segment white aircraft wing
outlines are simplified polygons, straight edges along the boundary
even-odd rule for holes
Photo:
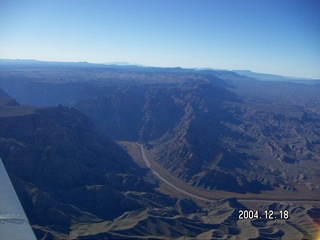
[[[0,157],[0,239],[20,240],[35,240],[36,238],[18,198],[11,182],[4,166]]]

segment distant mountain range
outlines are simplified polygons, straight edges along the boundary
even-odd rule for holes
[[[272,74],[258,73],[247,70],[233,70],[233,72],[235,72],[239,74],[239,75],[243,75],[256,79],[266,81],[282,81],[289,82],[306,83],[306,81],[317,81],[319,84],[320,80],[320,79],[310,79],[306,78],[292,77],[276,75]]]
[[[144,68],[144,71],[152,70],[150,71],[158,70],[158,71],[171,69],[172,70],[188,72],[192,71],[209,72],[233,72],[243,76],[245,76],[259,80],[268,81],[276,81],[297,82],[306,83],[306,81],[316,81],[320,82],[320,79],[312,79],[296,77],[291,77],[272,74],[260,73],[253,72],[249,70],[223,70],[211,68],[193,68],[169,67],[165,68],[143,65],[143,64],[124,62],[119,62],[97,63],[91,63],[83,61],[81,62],[69,62],[47,61],[42,61],[30,59],[0,59],[0,66],[21,67],[25,66],[30,67],[30,66],[39,67],[63,67],[61,66],[70,67],[118,67],[122,68],[126,67],[139,69],[140,68]]]

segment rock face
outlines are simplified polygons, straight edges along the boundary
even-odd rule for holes
[[[98,134],[91,121],[82,113],[76,110],[60,106],[51,108],[40,108],[22,107],[1,91],[0,96],[1,105],[0,128],[0,151],[2,160],[14,184],[31,223],[42,226],[36,233],[38,237],[56,231],[64,234],[68,234],[71,223],[80,219],[88,219],[88,221],[96,221],[100,218],[111,219],[127,211],[141,207],[138,201],[128,200],[122,192],[129,190],[136,190],[153,192],[151,184],[147,184],[141,179],[145,172],[136,166],[122,148],[111,140]]]
[[[291,179],[311,189],[318,189],[317,177],[309,176],[308,180],[302,178],[319,162],[318,152],[320,151],[319,137],[320,131],[318,105],[320,100],[316,93],[319,85],[309,86],[290,83],[260,82],[252,80],[240,80],[222,84],[218,78],[202,75],[198,78],[191,78],[181,77],[180,82],[159,84],[138,84],[119,86],[117,90],[96,98],[78,102],[75,107],[84,112],[94,120],[99,128],[106,132],[115,139],[147,142],[157,150],[156,160],[176,176],[196,186],[201,187],[243,193],[247,192],[258,193],[264,190],[283,188],[290,190],[295,190],[294,184],[290,184]],[[309,166],[307,171],[303,170],[299,165]]]
[[[296,191],[295,183],[304,185],[311,190],[319,189],[317,170],[319,165],[318,153],[320,149],[319,138],[319,85],[316,81],[310,85],[285,82],[268,82],[251,79],[232,72],[218,71],[198,71],[182,69],[134,68],[108,67],[104,69],[99,66],[95,68],[59,68],[54,71],[50,68],[38,70],[36,75],[26,69],[27,74],[22,71],[0,71],[0,84],[24,102],[41,105],[62,103],[80,110],[93,120],[99,130],[115,140],[141,141],[154,148],[156,160],[177,177],[198,187],[224,190],[241,193],[250,192],[254,193],[279,188]]]
[[[109,139],[100,138],[95,131],[91,122],[85,115],[73,109],[69,109],[65,107],[57,107],[57,108],[35,109],[34,113],[22,116],[14,116],[0,117],[1,126],[0,135],[2,138],[2,146],[1,151],[5,158],[5,163],[9,171],[14,169],[19,163],[20,171],[15,168],[15,174],[20,177],[28,181],[32,179],[34,183],[49,186],[57,186],[74,187],[83,184],[83,180],[97,179],[94,174],[101,175],[101,173],[119,172],[128,171],[133,164],[130,165],[130,157],[123,152],[121,148]],[[47,177],[51,175],[56,175],[55,180]],[[83,179],[85,173],[85,179]]]
[[[238,221],[239,209],[246,208],[234,199],[217,201],[202,209],[190,200],[177,200],[159,193],[154,179],[132,162],[129,156],[104,134],[115,140],[140,141],[153,153],[155,160],[180,179],[200,188],[228,191],[231,196],[235,193],[244,193],[248,196],[262,191],[275,189],[284,194],[290,193],[295,199],[314,196],[319,192],[320,112],[320,85],[256,81],[231,72],[217,71],[201,71],[177,69],[121,68],[52,68],[34,70],[27,69],[0,70],[0,84],[24,104],[43,106],[50,104],[62,104],[75,107],[36,107],[22,106],[0,90],[0,153],[38,238],[129,238],[146,237],[172,238],[185,237],[204,239],[237,237],[247,239],[294,237],[311,239],[319,227],[311,221],[319,217],[319,209],[290,203],[255,206],[262,213],[269,209],[290,209],[290,222],[269,222],[264,219],[251,219],[247,221]],[[256,197],[267,196],[266,191]],[[304,223],[300,222],[302,214]]]
[[[10,97],[7,93],[2,90],[4,89],[0,89],[0,100],[1,100],[0,104],[1,108],[16,106],[20,106],[19,105],[16,100]]]

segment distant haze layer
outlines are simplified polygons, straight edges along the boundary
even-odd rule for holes
[[[276,1],[272,0],[252,1],[193,1],[189,0],[161,1],[134,0],[130,1],[100,0],[94,1],[0,1],[0,8],[0,58],[18,59],[35,59],[51,61],[87,61],[95,63],[120,62],[138,63],[149,66],[170,67],[230,69],[249,69],[256,72],[264,72],[295,77],[320,78],[320,28],[319,1],[313,0],[302,1],[292,0]]]

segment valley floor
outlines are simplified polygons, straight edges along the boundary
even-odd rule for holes
[[[260,194],[237,194],[229,192],[219,191],[211,191],[194,187],[173,176],[153,159],[155,153],[153,149],[148,149],[140,143],[132,142],[118,142],[133,158],[136,163],[141,167],[150,169],[150,173],[148,177],[153,180],[158,179],[160,187],[156,190],[176,198],[190,198],[202,207],[202,212],[190,214],[195,218],[196,217],[205,223],[210,224],[218,224],[216,229],[205,231],[196,237],[196,239],[226,239],[227,236],[239,239],[316,239],[320,234],[319,230],[320,218],[320,208],[319,192],[314,192],[311,194],[306,194],[302,190],[294,193],[287,191],[286,192],[278,190],[272,191],[267,191]],[[259,217],[255,219],[240,219],[240,210],[259,212]],[[261,214],[271,211],[275,214],[275,218],[267,219]],[[288,219],[280,219],[279,211],[288,211]],[[191,215],[186,215],[187,219]]]
[[[136,163],[145,168],[149,168],[153,175],[160,180],[160,186],[159,191],[174,197],[182,198],[187,196],[197,201],[197,200],[210,202],[225,198],[235,198],[242,203],[252,206],[261,203],[266,203],[283,202],[299,204],[309,204],[316,207],[320,207],[320,191],[318,190],[311,191],[302,186],[297,186],[298,191],[288,191],[280,189],[277,189],[273,191],[265,191],[259,194],[248,193],[244,194],[228,192],[219,190],[214,191],[198,188],[186,183],[172,175],[172,174],[153,159],[155,153],[153,149],[149,150],[145,148],[142,144],[133,142],[121,141],[119,144],[124,147],[126,151],[130,154]]]

